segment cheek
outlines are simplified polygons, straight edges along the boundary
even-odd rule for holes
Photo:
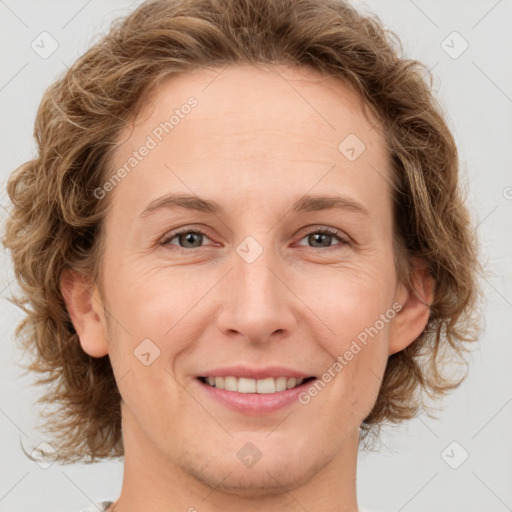
[[[388,258],[381,253],[380,263],[376,262],[363,268],[324,269],[315,276],[310,276],[307,282],[297,278],[297,293],[315,314],[309,324],[312,328],[310,335],[324,355],[322,366],[324,372],[320,379],[330,382],[326,385],[334,387],[332,397],[346,404],[351,413],[360,416],[362,420],[370,411],[377,397],[382,377],[388,358],[388,347],[392,322],[397,313],[393,307],[395,290],[394,266],[390,250]],[[335,415],[343,416],[345,412],[339,411]]]
[[[354,266],[342,268],[324,268],[306,277],[297,274],[294,285],[294,291],[316,316],[319,329],[317,333],[324,332],[326,338],[341,351],[351,339],[355,339],[360,335],[364,339],[364,332],[377,324],[377,331],[386,331],[389,326],[389,318],[383,323],[381,319],[384,314],[393,319],[394,311],[392,307],[395,293],[394,264],[387,262],[385,256],[381,255],[384,264],[373,264],[358,268]]]
[[[152,336],[158,339],[165,337],[176,324],[186,317],[194,304],[198,302],[205,293],[215,282],[215,276],[210,277],[203,272],[184,271],[179,268],[148,267],[143,265],[125,263],[118,266],[110,265],[105,265],[108,271],[105,281],[108,292],[111,313],[134,338],[143,338]]]
[[[122,397],[133,406],[146,407],[144,396],[148,397],[157,390],[166,394],[165,400],[179,404],[179,389],[173,379],[182,368],[181,363],[195,348],[205,324],[198,320],[212,317],[203,313],[208,301],[201,300],[218,279],[215,275],[169,268],[145,268],[125,265],[106,265],[105,284],[109,292],[108,310],[111,316],[112,340],[109,351],[112,364]],[[132,389],[130,382],[138,382]]]
[[[182,290],[168,277],[173,273],[167,272],[166,278],[158,274],[123,267],[111,268],[105,282],[109,289],[109,303],[108,307],[111,318],[111,343],[109,351],[113,369],[123,401],[131,412],[136,411],[139,418],[152,417],[155,421],[167,424],[168,414],[155,405],[164,402],[178,409],[184,406],[180,392],[174,377],[173,361],[185,350],[189,348],[187,342],[190,338],[183,334],[182,320],[190,308],[192,299],[186,297],[187,291]]]

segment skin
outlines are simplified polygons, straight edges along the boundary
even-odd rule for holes
[[[108,195],[111,207],[105,222],[106,239],[101,287],[70,272],[63,275],[62,290],[83,349],[95,358],[109,354],[122,398],[122,423],[125,452],[125,474],[116,512],[185,510],[212,511],[357,511],[356,468],[360,425],[375,404],[388,356],[412,343],[426,326],[433,282],[418,264],[414,274],[418,292],[412,293],[397,281],[393,256],[390,174],[384,141],[376,123],[363,114],[359,98],[339,82],[302,68],[240,66],[205,69],[165,79],[138,117],[134,129],[121,134],[111,169],[121,167],[161,122],[193,96],[199,103]],[[231,410],[208,397],[195,377],[206,370],[239,364],[256,367],[281,365],[318,377],[346,352],[359,333],[376,322],[396,301],[404,307],[306,406],[296,402],[273,414],[249,416]],[[191,194],[217,201],[226,212],[217,215],[178,208],[162,208],[140,217],[150,202],[170,192]],[[331,209],[302,213],[291,212],[292,203],[306,194],[345,195],[364,206],[368,214],[349,209]],[[355,161],[349,161],[337,147],[350,134],[356,134],[366,148]],[[150,366],[145,366],[133,354],[143,339],[150,339],[161,352]],[[264,251],[250,264],[235,250],[250,235]],[[263,456],[251,469],[242,464],[236,453],[250,441]],[[182,227],[203,229],[207,236],[184,239],[161,241]],[[328,237],[323,243],[308,235],[327,227],[338,229],[342,238]]]

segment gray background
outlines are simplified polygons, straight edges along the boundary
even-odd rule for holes
[[[427,64],[434,74],[436,93],[445,110],[459,148],[475,222],[483,246],[489,272],[482,281],[486,295],[486,320],[482,339],[472,358],[470,373],[464,384],[446,399],[436,421],[425,416],[383,432],[378,452],[360,455],[358,473],[359,505],[378,511],[461,511],[496,512],[512,510],[512,347],[511,339],[512,317],[512,157],[512,0],[488,1],[374,0],[354,3],[363,10],[374,12],[401,37],[406,54]],[[45,88],[97,39],[97,34],[107,31],[111,18],[127,13],[140,3],[118,0],[28,1],[0,0],[0,124],[1,221],[9,215],[4,183],[11,171],[34,155],[33,123],[37,107]],[[108,462],[92,465],[54,465],[44,468],[24,457],[20,443],[28,449],[46,440],[35,430],[36,414],[33,404],[39,393],[17,365],[20,355],[14,344],[14,329],[22,314],[6,299],[16,288],[12,267],[4,250],[0,278],[2,313],[1,317],[0,490],[0,512],[42,511],[72,512],[103,499],[116,499],[121,489],[122,463]],[[45,59],[30,47],[34,40],[42,46],[40,34],[45,30],[58,42],[58,48]],[[458,56],[466,40],[470,47]],[[44,48],[51,48],[49,39]]]

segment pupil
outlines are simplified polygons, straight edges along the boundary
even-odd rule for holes
[[[194,233],[190,232],[192,233],[186,233],[186,234],[182,236],[182,241],[185,240],[185,244],[191,243],[190,244],[194,245],[194,237],[199,237],[201,237],[202,235],[198,233]],[[202,240],[199,238],[199,242]]]
[[[325,247],[329,246],[329,238],[331,235],[320,233],[315,233],[311,235],[313,237],[313,241],[316,242],[316,241],[320,241],[320,246]],[[326,237],[323,239],[325,243],[322,243],[322,237]],[[320,240],[317,239],[320,238]]]

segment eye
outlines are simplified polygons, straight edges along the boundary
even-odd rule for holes
[[[341,244],[341,246],[349,245],[350,241],[346,235],[339,231],[332,228],[325,227],[321,228],[316,228],[305,235],[301,240],[307,239],[308,243],[314,244],[310,247],[317,249],[326,248],[330,248],[334,246],[331,243],[333,239],[337,239]]]
[[[300,241],[307,239],[307,243],[314,244],[309,247],[314,249],[331,248],[337,245],[343,246],[351,244],[349,238],[341,232],[333,228],[326,227],[320,228],[318,227],[309,231]],[[205,238],[211,241],[205,232],[200,229],[189,229],[191,228],[175,232],[170,234],[161,241],[161,245],[176,245],[182,249],[196,249],[202,247]],[[340,243],[332,245],[333,239],[337,239]],[[172,242],[177,239],[177,243]]]
[[[163,245],[176,245],[183,249],[190,249],[199,248],[202,244],[204,238],[209,239],[206,234],[202,230],[198,229],[190,230],[192,229],[188,229],[173,233],[160,242]],[[178,245],[171,242],[176,239],[178,240]]]

